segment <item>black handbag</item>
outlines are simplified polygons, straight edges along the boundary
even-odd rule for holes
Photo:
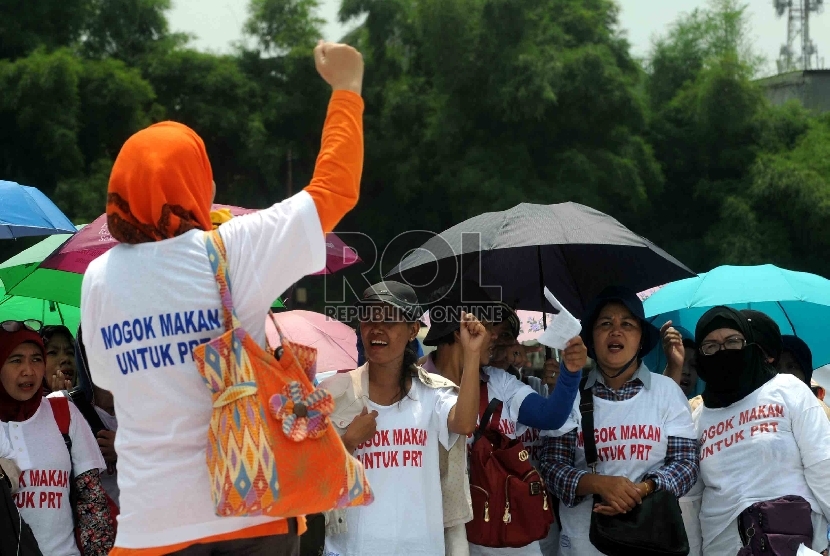
[[[11,492],[11,485],[8,478],[0,467],[0,505],[3,509],[0,509],[0,556],[42,556],[36,539],[30,527],[21,517]]]
[[[671,492],[658,490],[643,499],[642,503],[629,512],[611,517],[592,512],[589,535],[590,541],[598,551],[608,556],[685,556],[689,554],[690,549],[678,500]],[[585,388],[587,377],[580,384],[580,411],[582,418],[583,441],[586,461],[589,468],[595,473],[598,457],[594,435],[593,394],[591,388]],[[602,498],[595,494],[594,503],[602,503]]]

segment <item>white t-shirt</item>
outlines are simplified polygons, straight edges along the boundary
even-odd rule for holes
[[[0,458],[9,459],[13,457],[13,449],[11,444],[6,434],[0,434]]]
[[[109,469],[105,469],[100,476],[102,485],[107,493],[114,503],[118,506],[120,494],[117,482],[117,469],[111,473]],[[117,421],[116,417],[111,415],[99,407],[95,406],[93,407],[107,430],[113,431],[117,431]]]
[[[31,418],[23,422],[2,422],[2,430],[10,442],[13,452],[13,458],[21,470],[17,492],[13,495],[22,517],[31,527],[42,553],[51,556],[76,556],[80,554],[75,542],[73,518],[69,499],[70,487],[70,474],[77,476],[94,469],[103,470],[105,465],[95,438],[81,413],[72,403],[68,403],[70,412],[69,435],[72,441],[72,456],[70,464],[70,455],[54,417],[50,403],[44,397],[39,408]]]
[[[737,519],[738,515],[751,504],[788,495],[801,496],[809,501],[814,512],[824,514],[817,498],[830,501],[830,492],[814,492],[805,479],[804,468],[830,459],[830,425],[817,399],[803,383],[792,375],[779,374],[745,398],[725,408],[713,409],[700,405],[693,414],[701,445],[701,478],[705,485],[700,513],[704,553],[716,537]]]
[[[544,440],[538,429],[531,428],[518,422],[519,411],[522,404],[528,395],[537,393],[535,389],[502,369],[488,366],[481,369],[487,377],[488,400],[498,399],[503,402],[501,417],[498,423],[498,428],[500,432],[509,438],[519,438],[530,453],[532,465],[538,469],[539,454]],[[522,556],[538,556],[542,553],[538,541],[521,548],[493,548],[480,546],[470,543],[470,556],[497,556],[501,555]],[[467,438],[468,446],[472,446],[473,436]]]
[[[597,473],[608,476],[624,476],[634,482],[639,482],[646,475],[664,466],[668,443],[668,436],[695,439],[695,431],[689,406],[685,396],[680,388],[671,378],[651,373],[649,382],[632,398],[622,401],[610,401],[594,396],[594,434],[598,456]],[[560,516],[562,528],[560,539],[560,555],[601,556],[600,552],[595,549],[588,538],[593,501],[593,497],[587,496],[572,509],[560,503]],[[562,435],[576,429],[578,434],[575,461],[575,469],[587,471],[582,431],[582,419],[579,409],[580,397],[578,393],[568,422],[552,436]]]
[[[449,451],[459,436],[449,432],[447,422],[450,411],[457,401],[457,396],[452,389],[431,388],[414,379],[408,397],[391,406],[382,406],[367,400],[368,411],[378,410],[376,431],[374,437],[356,448],[355,457],[362,462],[375,497],[372,505],[346,509],[348,532],[327,537],[325,555],[330,556],[396,556],[439,556],[444,554],[443,508],[439,469],[438,442]]]
[[[81,306],[83,333],[94,384],[112,392],[119,426],[116,438],[120,508],[116,547],[140,548],[164,546],[226,533],[274,521],[268,517],[219,518],[215,514],[206,462],[207,430],[212,411],[212,396],[192,359],[191,348],[224,334],[222,307],[217,286],[205,249],[205,231],[194,230],[172,239],[134,245],[118,245],[91,263],[84,277]],[[319,270],[325,265],[325,241],[312,196],[304,192],[257,213],[236,217],[219,227],[227,250],[233,299],[240,322],[254,340],[265,346],[265,317],[273,300],[301,277]]]

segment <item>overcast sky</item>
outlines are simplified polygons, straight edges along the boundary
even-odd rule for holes
[[[173,0],[173,9],[169,15],[173,30],[189,32],[197,36],[194,44],[197,48],[220,52],[227,52],[231,43],[241,39],[241,28],[247,16],[248,0]],[[621,27],[626,30],[634,56],[642,56],[647,53],[653,36],[660,33],[681,14],[706,5],[706,0],[617,0],[621,7]],[[781,46],[786,41],[786,19],[777,17],[771,0],[745,0],[749,7],[757,50],[766,57],[772,69]],[[811,17],[811,34],[818,47],[819,55],[825,57],[825,68],[830,64],[830,13],[822,13]],[[321,0],[320,16],[329,22],[324,29],[324,39],[337,40],[350,29],[336,22],[340,0]],[[795,51],[800,51],[800,40]]]

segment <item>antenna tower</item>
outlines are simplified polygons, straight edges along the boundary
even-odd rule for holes
[[[817,48],[810,36],[810,17],[812,13],[817,14],[823,12],[824,0],[773,0],[774,5],[778,18],[787,14],[787,43],[782,45],[777,63],[779,73],[801,70],[808,70],[820,66]],[[795,51],[795,43],[800,36],[801,48],[798,57]]]

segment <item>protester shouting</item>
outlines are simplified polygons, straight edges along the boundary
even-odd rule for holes
[[[594,431],[583,431],[594,436],[600,458],[594,474],[587,468],[583,441],[582,418],[579,408],[581,395],[577,397],[569,421],[545,442],[541,458],[541,469],[549,489],[560,499],[560,554],[579,556],[601,555],[589,540],[591,511],[611,516],[629,512],[646,497],[657,490],[667,490],[679,499],[694,485],[699,472],[696,439],[689,406],[681,389],[671,378],[650,372],[641,358],[660,342],[660,331],[645,320],[642,303],[635,293],[622,288],[610,287],[603,291],[591,304],[583,321],[583,336],[595,364],[583,383],[593,397]],[[603,501],[595,506],[592,495],[599,495]]]

